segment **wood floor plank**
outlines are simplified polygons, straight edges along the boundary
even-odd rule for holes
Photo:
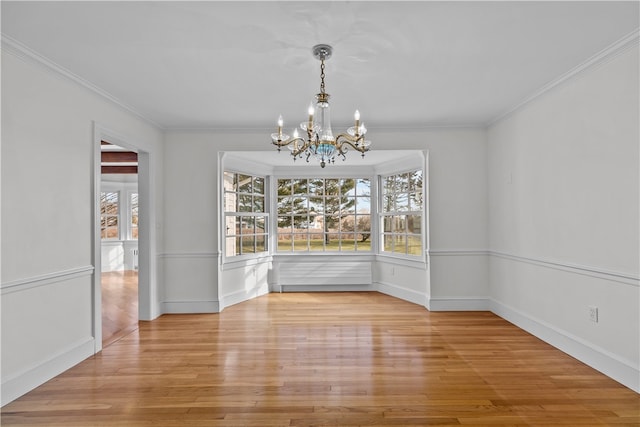
[[[271,294],[229,307],[217,315],[165,315],[152,322],[140,322],[139,328],[118,339],[99,353],[1,409],[1,426],[167,426],[335,426],[376,425],[388,426],[467,425],[640,426],[640,395],[488,312],[440,313],[378,293],[350,293],[295,293]]]

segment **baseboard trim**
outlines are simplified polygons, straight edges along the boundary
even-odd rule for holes
[[[242,289],[238,291],[222,296],[219,303],[220,307],[220,311],[224,310],[225,308],[245,301],[265,295],[269,293],[269,288],[268,284],[263,284],[265,285],[257,286],[251,289]]]
[[[427,307],[428,298],[426,294],[391,283],[378,281],[373,283],[378,292],[388,295],[416,304]]]
[[[62,351],[54,355],[42,363],[27,369],[10,377],[2,382],[1,391],[1,405],[3,406],[9,403],[67,370],[94,354],[95,339],[91,337],[71,345],[68,349]]]
[[[353,285],[330,285],[326,284],[308,285],[284,284],[272,284],[272,292],[348,292],[371,291],[377,290],[371,284]]]
[[[427,304],[427,308],[431,311],[490,311],[490,303],[488,298],[482,297],[433,297],[428,299]]]
[[[216,300],[204,301],[166,301],[162,302],[162,314],[191,314],[214,313],[218,313],[220,310],[220,303]]]
[[[551,345],[588,365],[636,392],[640,394],[640,369],[631,362],[623,359],[576,336],[530,316],[520,311],[494,300],[490,300],[490,308],[492,312]]]

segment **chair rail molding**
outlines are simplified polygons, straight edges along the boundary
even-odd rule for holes
[[[94,266],[90,265],[70,269],[58,271],[36,276],[5,282],[0,285],[1,293],[2,295],[14,292],[17,292],[40,286],[44,286],[63,281],[86,276],[91,276],[94,271]]]

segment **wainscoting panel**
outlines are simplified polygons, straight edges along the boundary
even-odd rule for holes
[[[347,262],[294,262],[278,263],[278,272],[279,278],[278,282],[279,286],[300,285],[310,286],[343,285],[371,285],[372,279],[371,262],[367,261],[351,261]]]
[[[8,282],[2,284],[2,373],[2,405],[6,404],[78,363],[93,354],[95,350],[95,341],[92,328],[92,297],[93,293],[92,266],[84,266],[75,268]]]

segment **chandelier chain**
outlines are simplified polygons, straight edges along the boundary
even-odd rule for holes
[[[323,58],[321,61],[321,82],[320,89],[321,93],[325,94],[325,63]]]

